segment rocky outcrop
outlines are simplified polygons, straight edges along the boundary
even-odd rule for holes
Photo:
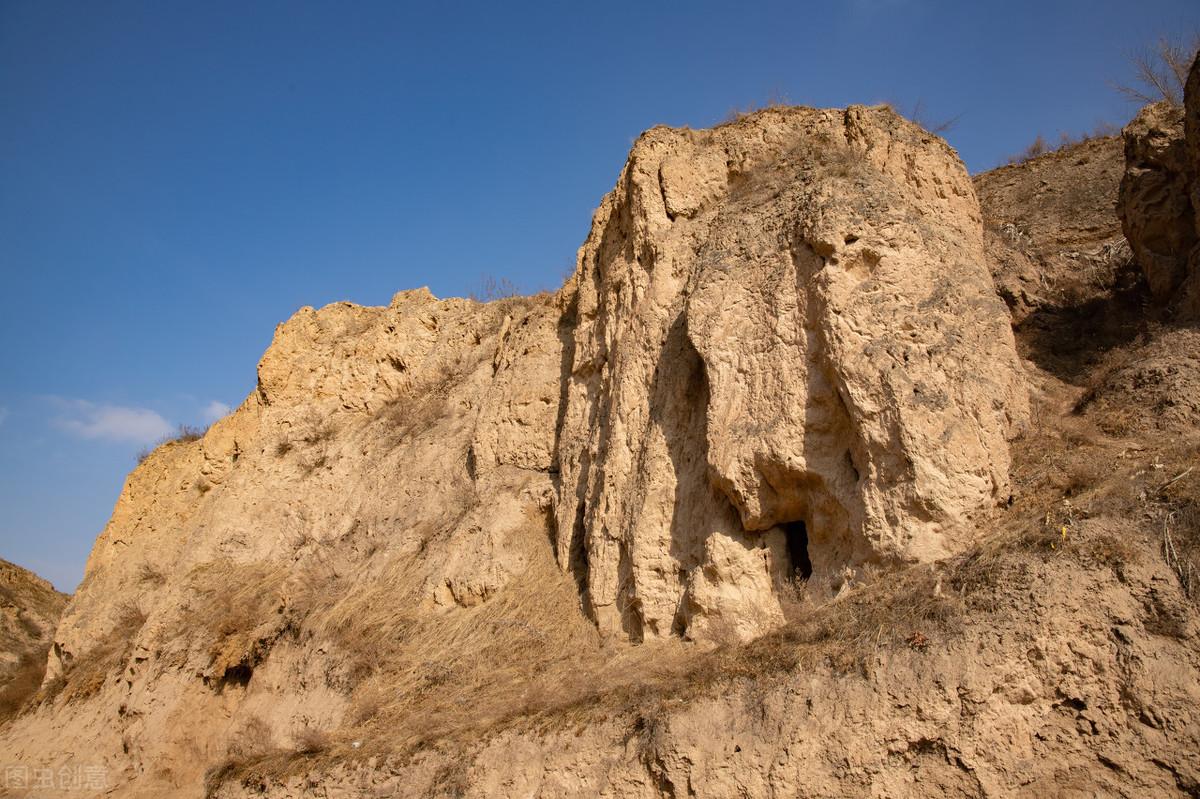
[[[257,743],[288,747],[306,729],[333,729],[379,684],[394,686],[442,674],[468,650],[476,660],[488,634],[518,645],[523,637],[567,651],[586,652],[586,621],[574,609],[574,589],[556,570],[546,536],[561,363],[560,312],[550,297],[504,300],[486,305],[464,300],[437,300],[425,290],[402,292],[384,309],[342,304],[302,309],[278,329],[259,366],[257,390],[199,440],[165,443],[129,475],[112,518],[96,542],[82,583],[57,629],[40,710],[17,720],[0,743],[8,761],[37,766],[82,762],[104,771],[107,787],[135,782],[150,796],[199,794],[205,769],[230,755],[234,733],[245,727],[264,730]],[[519,628],[481,626],[477,634],[447,641],[444,633],[479,609],[509,608],[515,579],[528,602],[505,619]],[[429,647],[449,647],[451,655],[432,657]],[[562,610],[562,619],[546,614],[546,602]]]
[[[1028,420],[1027,400],[1007,315],[989,282],[976,197],[959,159],[945,143],[881,107],[840,110],[770,109],[710,131],[654,129],[638,140],[614,190],[601,204],[571,280],[555,295],[480,303],[402,291],[386,308],[304,308],[279,328],[260,364],[256,391],[198,440],[167,443],[134,469],[89,560],[85,579],[58,627],[40,707],[2,730],[0,741],[11,761],[55,768],[87,755],[125,795],[197,795],[209,767],[217,780],[246,761],[315,749],[314,732],[341,731],[382,749],[421,745],[435,729],[494,724],[548,704],[542,696],[585,675],[642,679],[630,640],[668,648],[750,639],[783,624],[783,597],[807,592],[815,604],[850,586],[856,572],[944,558],[978,538],[977,518],[1009,497],[1009,440]]]
[[[1187,82],[1184,108],[1164,101],[1144,107],[1124,130],[1126,170],[1121,186],[1118,210],[1126,236],[1145,275],[1152,295],[1158,302],[1176,304],[1181,314],[1190,318],[1200,312],[1200,209],[1196,204],[1200,197],[1200,72],[1199,58]]]
[[[947,145],[886,109],[855,107],[842,112],[776,108],[714,131],[654,129],[637,141],[615,191],[604,200],[579,258],[572,358],[559,445],[558,558],[579,573],[590,609],[604,631],[620,631],[636,640],[678,633],[706,637],[718,626],[750,638],[779,622],[777,591],[798,571],[835,589],[862,564],[937,559],[962,547],[971,515],[1008,496],[1006,440],[1026,422],[1027,406],[1007,315],[993,291],[982,246],[979,209],[967,173]]]

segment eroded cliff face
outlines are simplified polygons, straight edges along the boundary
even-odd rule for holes
[[[7,729],[2,747],[11,760],[32,765],[73,763],[106,769],[108,784],[149,796],[202,794],[204,771],[229,753],[232,739],[247,729],[274,747],[309,729],[331,729],[372,696],[373,684],[410,680],[411,695],[470,652],[537,634],[537,646],[587,651],[591,626],[575,611],[575,589],[554,565],[546,524],[554,487],[550,476],[562,357],[558,311],[552,298],[512,299],[485,305],[463,300],[440,301],[422,290],[400,293],[386,309],[341,305],[302,310],[279,328],[259,367],[259,387],[232,415],[216,423],[200,440],[163,444],[133,471],[87,565],[86,576],[56,632],[42,706]],[[510,583],[519,577],[524,604],[506,617],[513,625],[533,620],[551,632],[480,625],[476,634],[444,638],[467,619],[512,611]],[[551,619],[547,607],[565,608],[564,619]]]
[[[200,795],[206,770],[215,786],[243,764],[311,748],[313,731],[382,752],[425,743],[435,730],[480,728],[561,703],[544,697],[619,676],[640,685],[687,639],[705,644],[751,639],[784,624],[781,597],[809,585],[813,604],[852,587],[863,569],[934,561],[961,550],[979,536],[977,520],[1009,497],[1009,438],[1024,428],[1029,410],[1008,318],[988,279],[976,198],[961,163],[945,143],[883,108],[771,109],[710,131],[654,129],[638,140],[614,190],[600,205],[573,278],[555,295],[477,303],[402,291],[386,309],[339,305],[301,311],[279,328],[259,367],[257,391],[198,440],[167,443],[134,470],[88,564],[86,577],[57,630],[41,704],[3,730],[3,748],[15,762],[56,766],[81,760],[102,766],[123,795]]]
[[[707,131],[653,129],[637,141],[615,191],[604,200],[579,258],[572,357],[559,445],[561,484],[557,514],[557,554],[585,583],[588,605],[603,631],[622,631],[635,640],[680,633],[704,638],[715,625],[749,638],[779,623],[778,589],[800,573],[835,589],[862,564],[937,559],[963,547],[971,515],[1008,496],[1008,440],[1027,420],[1025,389],[1007,316],[993,289],[982,248],[979,208],[966,171],[945,143],[883,108],[841,111],[772,109],[740,124]]]

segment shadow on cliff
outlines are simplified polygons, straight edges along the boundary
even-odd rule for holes
[[[1109,291],[1053,305],[1041,305],[1013,328],[1021,355],[1061,380],[1078,385],[1084,382],[1108,352],[1131,343],[1157,326],[1170,324],[1165,314],[1152,305],[1144,279],[1129,271],[1117,286]]]

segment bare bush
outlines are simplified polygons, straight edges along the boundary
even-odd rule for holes
[[[961,113],[949,118],[935,118],[930,116],[922,98],[918,98],[908,110],[892,103],[887,104],[892,110],[931,133],[938,135],[943,135],[954,129],[962,117]]]
[[[162,571],[155,566],[147,562],[141,562],[135,570],[135,580],[141,585],[147,585],[153,587],[157,587],[163,585],[166,581],[166,576]]]
[[[1014,164],[1024,163],[1038,157],[1051,151],[1044,137],[1039,133],[1028,147],[1017,155],[1011,157],[1007,163]]]
[[[498,279],[491,275],[484,275],[481,279],[479,287],[468,294],[468,298],[476,302],[489,302],[517,297],[521,295],[514,283],[507,278],[502,277]]]
[[[181,424],[175,433],[165,437],[153,445],[140,451],[137,456],[137,461],[140,465],[154,452],[166,445],[177,443],[189,443],[201,439],[207,431],[207,427],[200,427]]]
[[[1115,84],[1114,88],[1129,99],[1140,104],[1165,101],[1180,107],[1184,101],[1184,89],[1190,68],[1200,49],[1200,32],[1194,32],[1182,38],[1161,37],[1151,46],[1134,52],[1129,57],[1133,70],[1132,83]]]
[[[319,729],[311,727],[306,727],[296,734],[294,750],[299,755],[312,755],[322,753],[330,748],[331,742],[329,735],[325,732]]]

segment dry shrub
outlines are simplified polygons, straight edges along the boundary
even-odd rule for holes
[[[134,578],[139,585],[154,587],[162,586],[166,581],[166,577],[162,570],[152,564],[142,561],[135,570]]]
[[[1024,163],[1052,151],[1044,137],[1039,133],[1031,143],[1020,153],[1009,158],[1008,164],[1019,164]]]
[[[235,773],[249,763],[258,761],[274,753],[276,749],[272,727],[259,716],[250,716],[231,734],[227,742],[225,758],[207,770],[204,779],[206,797],[212,797],[228,776]]]
[[[1194,32],[1180,39],[1161,37],[1150,47],[1134,52],[1129,59],[1133,68],[1133,83],[1117,84],[1113,87],[1129,99],[1140,104],[1164,101],[1180,107],[1184,101],[1184,90],[1190,68],[1200,49],[1200,32]]]
[[[1200,503],[1189,497],[1176,503],[1164,519],[1161,548],[1164,559],[1178,578],[1185,596],[1195,601],[1200,601]]]
[[[138,452],[137,461],[140,465],[152,454],[160,448],[170,444],[179,443],[189,443],[201,439],[207,431],[207,427],[184,425],[179,426],[176,432],[163,438],[155,444]]]
[[[473,301],[483,303],[514,298],[520,296],[520,292],[512,281],[504,277],[498,279],[491,275],[484,275],[480,281],[479,287],[468,294],[468,298]]]
[[[908,111],[901,111],[891,104],[887,104],[897,113],[932,134],[942,136],[955,128],[962,117],[961,113],[952,117],[935,119],[930,117],[922,98],[918,98]]]
[[[299,433],[299,440],[305,444],[311,446],[331,440],[336,433],[336,429],[330,420],[314,413],[307,416]]]
[[[295,742],[294,750],[297,754],[309,756],[324,752],[331,747],[331,739],[325,731],[315,728],[307,727],[298,732],[294,737]]]

